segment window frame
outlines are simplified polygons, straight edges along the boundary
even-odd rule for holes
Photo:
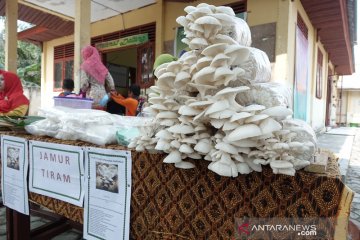
[[[62,90],[62,86],[61,88],[64,78],[65,80],[66,66],[66,62],[69,61],[69,60],[74,62],[74,58],[73,56],[71,57],[66,57],[54,59],[54,64],[53,71],[54,69],[53,84],[53,92],[61,92]],[[60,86],[61,84],[60,88],[56,88],[55,83],[56,85],[55,72],[55,67],[57,63],[62,63],[61,75]],[[74,77],[74,67],[73,65],[72,72],[72,80]]]

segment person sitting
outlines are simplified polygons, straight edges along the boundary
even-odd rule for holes
[[[62,86],[63,92],[62,91],[59,95],[59,97],[65,97],[69,95],[75,95],[75,93],[73,93],[74,87],[74,83],[73,79],[71,79],[67,78],[63,80],[63,82]]]
[[[19,77],[15,74],[11,72],[0,70],[0,116],[17,116],[15,117],[25,116],[29,108],[30,103],[26,96],[23,93],[23,89],[21,81]]]
[[[130,88],[128,90],[128,97],[126,98],[116,92],[115,91],[111,92],[111,98],[117,103],[125,107],[126,108],[125,113],[126,116],[136,116],[139,103],[140,88],[138,85],[134,84],[130,86]]]

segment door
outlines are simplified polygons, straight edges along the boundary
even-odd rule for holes
[[[138,47],[137,51],[137,83],[140,87],[141,88],[148,88],[154,84],[153,67],[155,52],[155,46],[154,42],[148,42]]]

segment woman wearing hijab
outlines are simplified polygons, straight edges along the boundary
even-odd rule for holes
[[[115,89],[114,82],[112,77],[108,70],[104,65],[101,60],[100,55],[96,48],[91,46],[88,46],[82,49],[83,64],[82,62],[81,66],[81,91],[86,93],[86,97],[94,99],[93,108],[98,109],[103,109],[103,107],[99,105],[100,100],[108,93],[105,88],[105,84],[109,91],[114,91]]]
[[[29,101],[23,93],[23,88],[21,82],[19,78],[16,74],[6,71],[0,69],[0,116],[23,116],[27,113],[29,106]]]

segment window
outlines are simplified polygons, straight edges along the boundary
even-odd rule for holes
[[[53,90],[56,91],[61,91],[62,89],[62,83],[63,79],[68,78],[69,78],[73,79],[74,67],[74,45],[73,43],[65,45],[54,47],[54,81]]]
[[[316,98],[321,99],[322,97],[322,77],[323,61],[323,57],[322,53],[319,48],[318,51],[317,63],[316,80]]]

